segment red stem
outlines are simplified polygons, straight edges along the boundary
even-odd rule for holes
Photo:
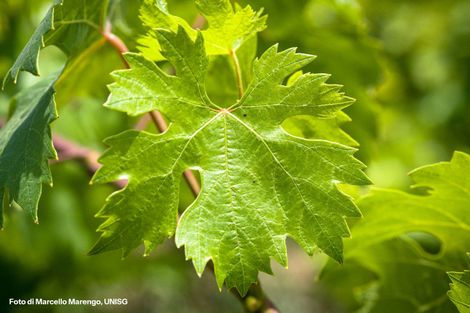
[[[79,145],[54,134],[53,138],[53,145],[57,152],[58,156],[58,160],[50,161],[53,163],[65,161],[70,160],[79,160],[83,161],[91,175],[94,174],[101,166],[98,160],[100,153],[91,149]],[[128,181],[125,180],[118,180],[113,182],[114,185],[121,189],[125,187]]]

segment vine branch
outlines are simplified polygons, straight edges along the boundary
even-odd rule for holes
[[[58,160],[52,160],[51,163],[56,163],[71,160],[75,160],[82,161],[85,165],[92,176],[101,166],[98,160],[100,153],[96,151],[89,148],[83,147],[73,142],[56,135],[53,135],[52,139],[54,148],[57,152],[58,156]],[[119,180],[112,182],[115,186],[121,189],[125,187],[127,182],[126,180]]]

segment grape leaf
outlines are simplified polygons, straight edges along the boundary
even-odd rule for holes
[[[449,276],[452,282],[451,289],[448,293],[449,298],[453,301],[461,313],[466,313],[470,312],[470,270],[466,270],[462,272],[448,272]]]
[[[207,20],[209,27],[203,31],[204,38],[206,42],[206,50],[209,55],[216,54],[227,54],[231,51],[236,51],[246,39],[265,29],[266,16],[262,16],[262,10],[255,12],[249,5],[243,8],[235,3],[235,10],[229,0],[196,0],[196,5]]]
[[[11,205],[13,201],[26,211],[37,223],[37,208],[42,188],[42,183],[52,184],[51,174],[48,165],[48,159],[56,159],[56,154],[51,141],[51,133],[49,124],[57,117],[54,100],[54,91],[53,86],[59,74],[53,74],[29,88],[17,94],[14,99],[15,110],[10,120],[0,131],[0,197],[6,205]],[[0,222],[3,227],[3,217],[0,213]]]
[[[342,237],[350,235],[344,216],[361,216],[349,197],[341,193],[336,186],[337,181],[353,184],[368,184],[368,180],[362,171],[363,165],[352,156],[356,149],[324,140],[308,140],[290,135],[282,129],[281,124],[286,118],[296,115],[311,115],[319,117],[332,117],[341,109],[351,104],[352,100],[339,92],[340,86],[324,84],[329,75],[307,73],[298,78],[290,87],[281,84],[286,77],[312,61],[314,56],[296,53],[294,48],[279,52],[276,45],[272,47],[253,63],[253,78],[242,98],[234,103],[213,103],[206,94],[205,81],[208,64],[203,37],[200,32],[193,41],[183,28],[179,27],[177,33],[161,30],[156,33],[162,49],[162,55],[176,68],[176,76],[169,75],[142,55],[130,53],[125,56],[132,69],[113,72],[116,83],[110,85],[111,94],[105,106],[135,116],[158,108],[172,123],[165,133],[157,135],[144,132],[128,131],[107,140],[111,148],[100,158],[103,166],[95,175],[93,182],[102,183],[125,177],[129,180],[125,189],[112,195],[97,216],[108,219],[98,228],[103,234],[90,253],[122,248],[124,255],[143,241],[146,255],[162,240],[176,233],[176,245],[185,247],[186,257],[192,260],[198,274],[202,273],[207,262],[212,259],[219,286],[235,287],[244,295],[255,280],[259,270],[270,273],[270,256],[286,267],[287,261],[285,241],[287,236],[293,237],[310,255],[316,246],[338,261],[342,261]],[[202,190],[195,202],[185,210],[178,222],[178,188],[182,172],[190,167],[201,173]]]
[[[439,309],[451,307],[446,294],[448,290],[446,272],[452,270],[464,270],[468,261],[464,258],[466,251],[470,251],[470,182],[467,175],[470,170],[470,155],[456,151],[451,161],[421,167],[410,174],[415,183],[414,187],[429,190],[427,194],[412,194],[395,190],[375,190],[358,203],[365,217],[352,228],[353,239],[348,241],[345,246],[345,263],[359,264],[377,274],[380,278],[376,298],[365,299],[363,312],[383,312],[384,302],[392,308],[398,303],[405,303],[414,310],[396,310],[402,312],[435,312]],[[332,265],[325,269],[323,276],[326,280],[337,271],[342,271],[344,276],[349,274]],[[412,243],[396,242],[397,238],[413,239]],[[342,288],[341,282],[331,281],[336,289]],[[414,244],[419,244],[419,250],[409,246]]]
[[[451,161],[421,167],[409,174],[415,183],[412,187],[432,189],[429,194],[425,196],[411,194],[394,190],[377,190],[360,201],[360,205],[368,215],[367,221],[363,220],[354,228],[355,239],[350,242],[351,251],[375,243],[410,232],[419,231],[431,233],[445,243],[448,249],[459,251],[467,246],[470,251],[470,234],[470,213],[470,181],[466,175],[470,170],[470,155],[456,151]],[[463,259],[461,265],[466,264]]]
[[[266,16],[262,16],[262,10],[255,12],[249,5],[243,8],[236,4],[234,8],[229,0],[194,0],[197,7],[207,20],[209,27],[202,31],[206,48],[207,55],[226,55],[238,50],[243,44],[257,33],[265,29]],[[140,45],[139,49],[146,58],[152,60],[162,60],[162,56],[159,52],[160,46],[156,29],[161,28],[176,31],[178,27],[183,27],[193,40],[197,34],[197,30],[193,29],[185,20],[177,16],[170,14],[165,0],[145,0],[140,11],[141,19],[143,23],[148,29],[147,34],[138,40]]]
[[[46,15],[40,24],[31,37],[13,65],[4,78],[3,83],[3,87],[8,81],[13,80],[15,84],[20,71],[27,71],[35,75],[39,75],[38,66],[38,55],[40,50],[43,45],[43,36],[53,28],[53,17],[54,7],[60,3],[60,0],[56,0],[53,5],[48,11]]]
[[[426,253],[418,242],[407,236],[402,236],[373,245],[365,247],[353,257],[347,253],[347,245],[345,249],[345,261],[344,266],[338,266],[330,262],[323,271],[320,281],[327,289],[329,294],[350,312],[373,313],[381,313],[444,312],[448,313],[456,312],[455,307],[449,300],[446,294],[448,290],[448,278],[445,268],[449,267],[433,254]]]
[[[1,183],[1,195],[8,206],[15,201],[37,221],[37,206],[41,192],[42,183],[53,184],[48,167],[47,159],[56,157],[55,152],[51,145],[51,138],[49,124],[56,116],[55,106],[52,96],[54,92],[52,88],[59,74],[21,92],[17,97],[18,109],[12,119],[8,121],[2,133],[4,133],[1,139],[2,159],[0,163]],[[107,1],[85,0],[79,2],[68,0],[55,0],[44,18],[23,49],[15,62],[3,80],[3,86],[11,81],[16,82],[20,71],[26,71],[39,76],[38,61],[39,52],[44,46],[55,45],[68,55],[68,65],[65,70],[69,72],[72,66],[91,45],[102,37],[100,29],[107,5]]]
[[[106,1],[90,0],[81,0],[79,6],[76,2],[69,0],[55,0],[53,4],[23,49],[15,62],[4,78],[3,85],[11,81],[16,82],[18,76],[20,71],[27,71],[35,75],[39,75],[38,62],[38,58],[41,48],[51,45],[57,46],[71,58],[76,57],[94,41],[101,36],[99,31],[104,10],[106,10]]]

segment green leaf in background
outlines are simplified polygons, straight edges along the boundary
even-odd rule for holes
[[[208,28],[202,31],[204,39],[206,51],[207,55],[226,55],[238,50],[245,42],[254,36],[265,28],[266,16],[262,16],[262,11],[255,12],[249,5],[243,8],[237,4],[233,7],[230,0],[218,0],[214,1],[200,0],[195,1],[197,7],[207,20],[208,24]],[[145,57],[151,60],[161,60],[160,48],[160,44],[157,37],[156,29],[161,28],[176,31],[178,27],[183,27],[193,40],[197,36],[197,31],[190,26],[185,20],[177,16],[172,15],[168,12],[166,0],[145,0],[141,8],[141,18],[144,25],[149,29],[148,33],[139,40],[140,46],[139,48]]]
[[[348,253],[346,244],[344,266],[337,266],[330,262],[323,271],[321,275],[321,283],[327,287],[328,292],[347,312],[378,313],[446,312],[447,313],[456,312],[455,307],[448,299],[446,294],[448,290],[448,277],[441,260],[434,255],[424,252],[421,244],[407,236],[403,236],[385,241],[380,244],[368,246],[352,257]],[[354,227],[352,233],[354,239]]]
[[[60,3],[60,0],[55,0],[53,7],[50,8],[42,21],[31,37],[13,65],[4,78],[3,82],[3,86],[12,79],[15,84],[20,71],[27,71],[35,75],[39,75],[38,64],[39,51],[44,46],[43,36],[53,28],[53,23],[54,7]]]
[[[53,91],[52,87],[58,80],[59,74],[54,74],[52,78],[48,78],[29,89],[23,90],[18,96],[17,100],[18,106],[13,117],[6,123],[1,140],[2,152],[2,159],[0,163],[2,194],[9,195],[8,205],[15,201],[37,221],[37,206],[41,192],[41,183],[53,184],[46,159],[57,157],[51,145],[49,124],[56,116],[55,104],[52,98]],[[108,5],[108,1],[86,0],[78,2],[70,0],[55,0],[53,4],[5,77],[3,83],[16,82],[20,71],[27,71],[35,75],[39,75],[38,61],[40,51],[44,46],[55,45],[68,55],[68,65],[60,75],[70,77],[71,71],[83,70],[84,65],[90,65],[89,58],[90,54],[95,52],[104,42],[101,31],[105,11]],[[67,83],[62,83],[63,95],[74,96],[79,92],[70,92],[71,85]],[[80,75],[79,83],[75,83],[73,88],[79,88],[83,94],[83,84],[80,84],[86,76]],[[101,68],[106,68],[102,62]],[[97,89],[96,83],[92,86]],[[50,103],[51,109],[46,105]]]
[[[57,117],[54,100],[54,91],[53,86],[59,74],[53,74],[31,87],[20,92],[14,99],[15,110],[10,120],[0,131],[0,197],[7,206],[15,202],[22,208],[37,222],[37,213],[38,203],[42,190],[42,183],[52,184],[52,179],[47,160],[56,158],[56,154],[52,145],[50,128],[49,124]],[[0,213],[0,220],[3,226],[3,217]]]
[[[39,53],[42,48],[46,46],[53,45],[57,46],[71,58],[76,57],[85,49],[89,47],[93,41],[100,37],[100,29],[107,5],[107,1],[90,0],[82,0],[78,6],[76,2],[69,0],[55,0],[52,6],[21,52],[17,59],[5,77],[3,82],[3,86],[10,81],[16,82],[20,71],[27,71],[35,75],[39,75],[38,62]]]
[[[415,183],[413,188],[426,188],[430,189],[429,195],[417,195],[395,190],[377,190],[360,201],[360,205],[367,213],[368,219],[360,222],[354,227],[355,240],[351,241],[350,246],[351,250],[379,242],[408,232],[419,231],[431,233],[446,244],[446,248],[451,250],[462,249],[467,246],[466,242],[470,243],[470,182],[468,175],[470,168],[470,155],[460,152],[455,152],[451,162],[444,162],[426,166],[417,169],[409,174]],[[466,260],[462,260],[461,266],[465,264]]]
[[[375,296],[365,298],[354,305],[363,305],[363,312],[382,312],[386,303],[392,312],[446,312],[443,308],[454,312],[446,295],[447,289],[446,272],[452,270],[463,270],[468,265],[464,254],[470,250],[470,182],[467,175],[470,171],[470,155],[456,151],[451,161],[421,167],[410,174],[415,183],[413,187],[428,190],[427,194],[412,194],[396,190],[375,190],[358,203],[365,218],[356,223],[352,230],[352,238],[345,246],[345,263],[357,264],[377,274],[379,278]],[[342,282],[331,280],[340,271],[346,277],[350,273],[331,264],[322,275],[326,284],[337,290],[342,289]],[[397,310],[394,304],[407,305],[408,310]],[[344,295],[346,303],[355,302]],[[358,289],[359,284],[349,290]]]
[[[470,270],[466,270],[462,272],[448,272],[449,276],[452,282],[451,289],[448,293],[449,298],[454,302],[458,309],[462,313],[466,313],[470,312]]]
[[[340,144],[322,140],[308,140],[290,135],[282,129],[281,124],[286,118],[296,115],[312,115],[318,117],[331,117],[353,101],[339,92],[339,86],[324,84],[329,75],[308,73],[301,76],[290,86],[280,85],[288,76],[313,60],[313,55],[297,54],[293,48],[278,53],[276,45],[269,49],[254,63],[252,81],[241,99],[235,103],[213,103],[207,96],[204,85],[208,62],[202,36],[199,32],[194,43],[181,26],[177,33],[159,30],[157,35],[162,48],[162,54],[176,69],[177,76],[171,76],[139,54],[126,54],[132,69],[114,72],[115,83],[110,86],[111,94],[105,106],[134,115],[158,109],[172,122],[169,129],[160,135],[131,131],[107,139],[111,148],[100,158],[103,165],[94,178],[94,182],[108,182],[124,176],[129,179],[128,187],[112,196],[98,216],[108,218],[100,228],[102,236],[90,253],[95,253],[122,247],[125,254],[144,241],[147,254],[162,240],[176,233],[176,245],[185,247],[187,259],[192,259],[197,272],[201,275],[207,262],[212,259],[219,286],[235,287],[244,295],[256,278],[259,270],[270,273],[270,257],[286,267],[287,261],[285,241],[288,235],[293,238],[311,255],[316,245],[337,261],[342,262],[342,237],[350,235],[344,216],[361,216],[351,199],[337,189],[336,182],[362,185],[369,182],[361,170],[364,166],[352,156],[356,150]],[[178,187],[183,171],[189,168],[196,169],[201,173],[202,190],[195,202],[185,211],[178,222]]]

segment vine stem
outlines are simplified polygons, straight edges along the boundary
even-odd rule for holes
[[[92,176],[101,166],[98,160],[100,153],[96,151],[79,145],[75,143],[54,134],[52,138],[53,141],[53,145],[57,152],[58,156],[58,160],[53,160],[49,162],[56,163],[65,161],[70,160],[79,160],[83,162]],[[112,182],[115,186],[121,189],[125,187],[128,181],[125,180],[119,180]]]
[[[236,53],[233,49],[230,49],[229,51],[229,55],[231,58],[234,64],[237,85],[239,97],[241,99],[244,93],[243,79],[242,77],[240,64]]]
[[[252,285],[246,295],[242,296],[235,290],[231,288],[231,291],[241,303],[246,313],[280,313],[272,301],[265,294],[258,279],[258,282]],[[112,25],[108,20],[102,33],[102,34],[108,43],[112,45],[119,54],[126,68],[130,68],[129,64],[123,56],[123,54],[129,51],[126,45],[119,37],[112,33]],[[231,50],[230,49],[229,54],[234,63],[237,82],[237,86],[240,98],[244,95],[244,90],[243,83],[239,61],[235,51]],[[184,173],[184,177],[190,188],[195,198],[199,195],[201,188],[199,183],[192,171],[186,170]],[[168,125],[160,112],[156,111],[151,111],[149,114],[150,118],[160,132],[164,132],[168,129]],[[201,26],[204,24],[202,18],[198,18],[197,21]],[[213,266],[208,267],[214,272]]]

